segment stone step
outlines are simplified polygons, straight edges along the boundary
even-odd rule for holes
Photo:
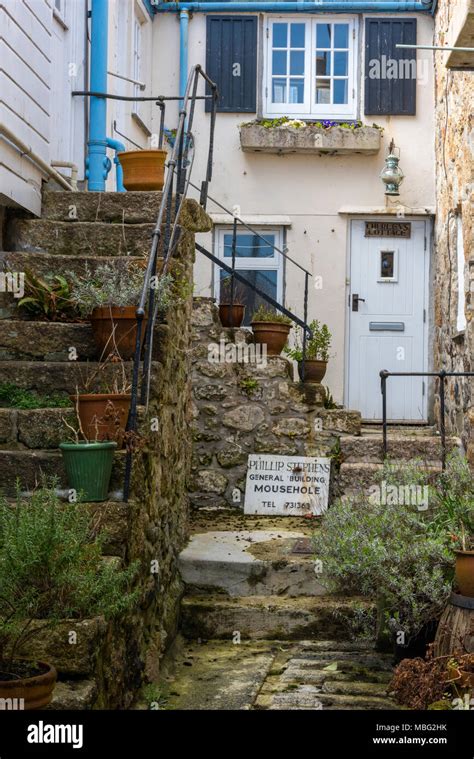
[[[22,389],[34,391],[43,394],[64,394],[75,393],[77,386],[82,393],[90,379],[90,391],[100,391],[105,392],[105,383],[111,383],[115,378],[120,377],[120,367],[110,363],[97,372],[98,362],[63,361],[59,362],[17,361],[0,361],[0,377],[2,383],[11,383]],[[152,393],[158,378],[160,364],[154,360],[151,373]],[[124,362],[127,379],[131,379],[132,369],[132,361]]]
[[[391,459],[402,460],[419,459],[423,461],[439,461],[441,456],[441,440],[439,435],[411,435],[389,432],[388,431],[388,453]],[[359,462],[370,463],[383,463],[383,445],[381,433],[377,434],[357,436],[341,436],[340,441],[342,461],[346,463],[355,463]],[[450,437],[446,439],[448,452],[459,448],[462,442],[456,437]]]
[[[56,477],[58,481],[58,487],[65,491],[69,488],[61,452],[56,450],[1,450],[0,452],[0,492],[7,497],[14,497],[18,479],[22,491],[31,491],[39,484],[42,474],[48,478]],[[115,501],[120,498],[123,487],[125,460],[125,450],[115,452],[109,494],[109,500]]]
[[[44,709],[48,711],[66,710],[71,711],[88,710],[92,709],[97,698],[98,692],[97,686],[94,680],[88,679],[86,680],[67,680],[57,682],[53,694],[52,702]]]
[[[99,222],[71,222],[40,219],[13,219],[9,224],[6,237],[7,244],[10,250],[22,252],[40,252],[66,256],[84,255],[97,256],[148,256],[150,252],[154,224],[110,224]]]
[[[108,256],[100,257],[96,255],[81,254],[71,255],[55,255],[43,252],[7,251],[0,251],[0,269],[18,272],[23,272],[30,270],[40,275],[51,273],[67,275],[68,272],[73,272],[83,277],[88,269],[92,274],[97,267],[106,263],[111,264],[129,261],[129,256]],[[9,301],[14,304],[14,297],[7,293]]]
[[[3,319],[1,323],[0,338],[0,361],[10,360],[19,361],[69,361],[69,348],[74,347],[79,361],[92,360],[99,358],[93,335],[91,325],[87,322],[82,323],[35,321],[23,319]],[[161,346],[169,330],[168,326],[164,324],[156,324],[153,346],[153,355],[155,360],[159,361],[161,357]]]
[[[188,595],[210,593],[220,593],[233,597],[258,596],[281,596],[289,597],[326,595],[326,591],[320,581],[321,577],[315,574],[313,556],[292,553],[296,540],[304,537],[304,533],[281,529],[277,530],[224,531],[211,531],[193,535],[188,545],[180,554],[179,565],[181,576],[186,585]]]
[[[13,450],[38,449],[57,449],[60,442],[64,442],[66,435],[66,429],[63,419],[73,426],[76,418],[74,406],[68,408],[16,409],[6,408],[0,409],[0,446],[5,449]]]
[[[335,710],[397,710],[401,708],[391,699],[369,695],[335,694],[323,693],[319,687],[310,685],[299,685],[286,691],[269,694],[263,692],[257,697],[254,708],[258,709],[273,710]]]
[[[360,491],[367,491],[372,487],[379,484],[377,476],[383,469],[382,463],[361,462],[353,463],[344,462],[341,465],[338,477],[338,484],[344,494]],[[441,463],[438,461],[428,461],[423,463],[422,469],[429,475],[434,475],[442,471]],[[403,467],[408,462],[392,460],[392,464]]]
[[[42,218],[46,220],[65,222],[70,224],[76,221],[83,222],[102,222],[119,225],[126,224],[155,224],[162,196],[162,192],[130,192],[122,193],[108,192],[104,193],[90,192],[81,192],[75,193],[61,192],[44,192],[42,203]],[[180,215],[180,225],[191,231],[208,231],[211,227],[209,218],[196,200],[188,199],[183,203]]]
[[[343,640],[349,635],[344,621],[348,622],[353,618],[355,608],[363,605],[369,609],[373,608],[362,599],[332,596],[287,598],[278,596],[227,598],[215,594],[214,596],[190,596],[183,599],[181,611],[181,629],[184,636],[193,639],[232,639],[237,631],[242,639],[265,639],[298,640],[330,636],[336,640]]]

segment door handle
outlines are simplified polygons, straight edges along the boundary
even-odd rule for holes
[[[359,303],[360,301],[365,302],[365,299],[360,297],[356,292],[352,296],[352,311],[357,312],[359,309]]]

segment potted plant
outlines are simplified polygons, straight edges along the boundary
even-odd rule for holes
[[[474,482],[471,471],[465,459],[455,452],[448,459],[446,468],[439,476],[436,488],[431,488],[430,501],[433,505],[434,517],[431,529],[439,533],[443,533],[449,536],[450,544],[454,551],[455,557],[455,579],[457,587],[461,595],[474,598]]]
[[[79,411],[80,407],[78,396],[76,398],[77,428],[72,426],[63,417],[63,422],[70,432],[71,440],[60,443],[59,447],[63,457],[69,488],[80,494],[82,500],[88,502],[102,502],[107,500],[115,450],[118,442],[114,440],[99,440],[103,430],[100,418],[91,419],[91,427],[88,427],[89,435],[85,434]],[[94,434],[90,434],[91,429]]]
[[[322,324],[317,320],[313,320],[309,326],[312,332],[312,337],[307,339],[306,344],[306,352],[304,364],[304,379],[303,376],[303,342],[300,329],[298,327],[295,342],[295,346],[291,348],[285,348],[285,353],[292,359],[298,362],[298,370],[299,376],[302,381],[313,383],[320,383],[325,375],[329,358],[329,349],[331,345],[332,336],[326,324]]]
[[[92,274],[87,267],[84,275],[80,277],[76,273],[71,273],[72,291],[72,299],[81,314],[89,319],[99,354],[103,355],[107,348],[111,349],[112,345],[124,360],[130,360],[135,354],[137,329],[136,310],[142,290],[144,277],[143,262],[120,259],[112,263],[100,264]],[[156,280],[155,299],[159,308],[166,309],[171,301],[171,275],[167,274]],[[143,343],[147,322],[147,317],[143,319],[141,338]]]
[[[280,354],[286,344],[292,324],[291,320],[286,316],[275,311],[262,304],[258,308],[254,313],[251,324],[254,335],[254,339],[257,344],[265,344],[267,347],[267,353],[271,356],[276,356]]]
[[[118,353],[114,350],[101,359],[97,366],[82,380],[83,392],[76,391],[70,398],[75,407],[80,430],[86,440],[92,440],[96,442],[115,441],[118,447],[122,447],[131,404],[131,384],[127,374],[125,365]],[[100,393],[95,389],[100,384]]]
[[[82,619],[100,615],[106,619],[115,617],[131,606],[138,595],[130,588],[138,567],[136,563],[123,570],[102,560],[102,546],[105,536],[93,533],[90,515],[77,504],[61,502],[55,493],[56,480],[51,481],[50,487],[44,479],[40,487],[33,492],[30,498],[21,498],[19,484],[15,505],[0,497],[0,698],[5,699],[10,708],[39,709],[46,707],[51,701],[57,677],[54,663],[40,662],[29,649],[35,638],[46,634],[63,620]]]
[[[234,288],[232,293],[232,275],[227,275],[222,278],[220,284],[220,302],[218,307],[219,311],[219,316],[222,326],[226,328],[236,328],[240,327],[243,321],[245,313],[245,308],[242,289],[239,284],[234,284]]]
[[[158,191],[162,190],[164,183],[164,173],[167,151],[163,149],[152,149],[148,150],[141,150],[123,151],[118,153],[118,157],[123,170],[123,184],[128,191]]]

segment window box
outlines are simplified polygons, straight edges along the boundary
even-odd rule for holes
[[[362,126],[354,129],[334,126],[328,129],[323,127],[309,125],[304,127],[293,127],[289,126],[267,127],[256,124],[249,124],[240,126],[240,138],[242,150],[246,152],[256,152],[282,154],[293,153],[316,154],[334,154],[338,155],[355,154],[373,155],[379,152],[381,145],[381,131],[378,127]]]

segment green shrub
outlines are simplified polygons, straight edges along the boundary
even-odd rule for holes
[[[72,301],[70,283],[63,275],[48,273],[40,276],[29,270],[25,270],[24,296],[18,302],[18,308],[24,311],[33,318],[45,319],[49,321],[58,321],[71,319],[77,317],[76,304]]]
[[[49,488],[45,480],[29,499],[21,498],[18,487],[15,506],[0,498],[0,661],[9,662],[20,653],[22,647],[39,629],[31,629],[32,620],[43,620],[40,629],[54,627],[62,619],[78,619],[100,615],[108,619],[121,614],[137,600],[137,592],[132,590],[132,582],[137,570],[137,563],[123,570],[103,560],[101,550],[104,537],[94,534],[90,515],[80,503],[62,503],[56,495],[53,481]]]
[[[280,323],[290,325],[292,325],[292,321],[290,318],[263,304],[261,304],[257,310],[253,314],[252,318],[252,322],[261,322]]]
[[[440,614],[451,592],[453,556],[447,545],[445,535],[436,534],[429,530],[427,513],[418,511],[417,506],[378,502],[361,495],[335,502],[323,518],[321,528],[314,537],[315,558],[321,560],[323,569],[322,581],[331,591],[360,595],[372,600],[381,600],[386,613],[395,623],[392,629],[403,630],[407,639],[417,634],[425,624]]]
[[[111,306],[122,307],[138,305],[142,290],[145,274],[143,265],[135,261],[126,261],[122,259],[109,264],[101,264],[92,273],[87,267],[84,274],[80,276],[73,271],[70,275],[72,286],[72,300],[80,313],[84,317],[88,317],[96,307]],[[169,273],[155,279],[155,301],[161,310],[165,310],[169,306],[172,296],[171,290],[173,279]]]
[[[317,320],[313,320],[309,326],[312,332],[312,337],[306,340],[306,359],[312,360],[329,361],[329,350],[332,340],[332,336],[327,325],[321,323]],[[301,327],[296,327],[295,344],[294,348],[285,347],[284,352],[293,360],[300,362],[303,360],[303,340]]]
[[[0,407],[24,409],[53,408],[64,408],[73,406],[68,396],[62,395],[59,393],[54,393],[50,395],[42,395],[32,391],[22,389],[11,383],[0,383]]]

